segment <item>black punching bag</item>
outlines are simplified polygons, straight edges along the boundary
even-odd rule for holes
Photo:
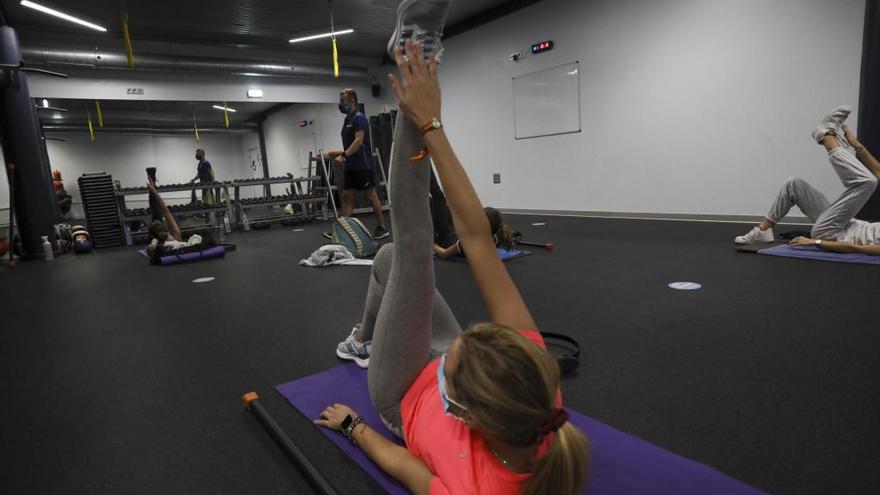
[[[57,207],[53,190],[50,170],[35,109],[29,93],[26,74],[19,69],[21,54],[17,37],[14,30],[7,26],[0,26],[0,131],[2,135],[3,154],[7,164],[15,164],[14,188],[15,211],[21,242],[23,258],[41,257],[43,253],[41,236],[48,236],[51,243],[55,245],[54,225],[57,219]]]

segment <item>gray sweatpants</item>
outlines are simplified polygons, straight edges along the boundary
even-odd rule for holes
[[[811,238],[834,240],[841,238],[847,227],[871,196],[877,186],[877,180],[859,160],[850,152],[838,146],[828,153],[829,161],[845,187],[843,193],[832,203],[819,191],[801,178],[790,178],[786,180],[767,216],[772,222],[777,223],[786,216],[791,208],[796,205],[813,223]]]
[[[390,166],[390,196],[393,202],[391,219],[396,243],[383,246],[374,258],[364,310],[358,337],[363,341],[372,340],[368,373],[369,390],[373,405],[392,430],[400,436],[402,424],[400,406],[403,397],[411,384],[431,359],[446,351],[461,331],[454,315],[434,285],[434,269],[432,253],[433,227],[429,205],[430,162],[428,158],[413,163],[409,157],[424,147],[420,129],[398,112]]]

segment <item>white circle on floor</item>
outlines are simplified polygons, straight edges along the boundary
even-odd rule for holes
[[[205,283],[210,282],[215,280],[215,277],[200,277],[202,278],[197,278],[193,280],[192,279],[192,283]]]
[[[293,229],[293,232],[301,232],[305,230],[303,228],[299,228],[297,229]]]
[[[694,282],[670,282],[667,287],[678,290],[694,290],[701,289],[702,285],[698,283]]]
[[[546,222],[537,222],[530,225],[535,226],[545,226],[546,224]]]

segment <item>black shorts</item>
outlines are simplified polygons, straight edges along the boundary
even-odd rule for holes
[[[373,180],[373,175],[371,170],[344,170],[343,190],[351,190],[364,191],[375,187]]]

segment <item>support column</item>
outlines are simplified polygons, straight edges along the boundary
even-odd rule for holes
[[[264,178],[270,178],[269,170],[264,129],[265,118],[258,120],[258,137]],[[268,185],[264,185],[264,190],[265,196],[271,196],[271,186],[267,184]]]
[[[859,106],[858,135],[860,140],[872,153],[875,157],[880,155],[880,0],[867,0],[866,4],[863,43]],[[880,221],[880,188],[858,214],[858,218],[874,222]]]

